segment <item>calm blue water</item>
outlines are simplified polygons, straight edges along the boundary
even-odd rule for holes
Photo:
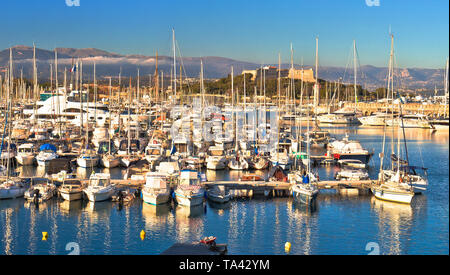
[[[366,245],[371,242],[378,243],[380,254],[449,254],[449,248],[449,162],[449,134],[443,130],[431,135],[430,130],[407,130],[409,156],[412,164],[429,167],[429,188],[425,193],[415,197],[411,206],[379,201],[368,195],[354,197],[342,196],[333,191],[321,191],[314,211],[295,205],[290,198],[258,199],[240,199],[223,206],[206,203],[204,207],[189,209],[182,207],[173,208],[169,206],[157,207],[144,204],[139,200],[122,208],[111,202],[105,202],[93,204],[79,201],[71,204],[54,200],[39,206],[29,205],[22,199],[0,201],[0,254],[69,254],[66,245],[71,242],[79,244],[80,254],[159,254],[176,242],[196,241],[206,236],[215,235],[219,243],[228,243],[229,254],[285,254],[284,245],[288,240],[292,245],[290,254],[367,254]],[[381,150],[382,130],[370,128],[328,128],[333,136],[341,137],[347,132],[351,138],[359,139],[366,148],[375,149],[370,175],[374,179],[379,167],[378,154]],[[225,179],[239,177],[239,172],[207,172],[208,179]],[[338,167],[323,167],[318,169],[321,179],[332,178]],[[36,168],[29,170],[18,167],[18,171],[23,174],[41,174]],[[112,170],[113,177],[120,177],[125,171]],[[146,239],[142,242],[138,233],[145,229]],[[90,175],[90,171],[78,169],[80,176]],[[42,232],[48,232],[48,241],[42,241]]]

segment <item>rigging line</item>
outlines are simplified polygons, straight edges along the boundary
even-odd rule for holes
[[[181,64],[182,68],[183,69],[185,73],[185,77],[187,77],[186,72],[186,71],[182,57],[181,51],[179,46],[177,40],[175,40],[175,44],[176,48],[178,51],[179,56],[180,56],[179,60]],[[190,94],[191,90],[191,87],[188,81],[187,85],[188,87],[188,91]],[[181,80],[183,76],[183,72],[180,72],[181,76]],[[181,86],[181,83],[180,84]]]
[[[350,50],[350,54],[348,55],[348,59],[344,73],[342,80],[343,80],[343,85],[345,82],[346,84],[345,79],[347,73],[347,70],[351,61],[351,57],[353,54],[352,55],[353,49],[353,45],[352,45]]]

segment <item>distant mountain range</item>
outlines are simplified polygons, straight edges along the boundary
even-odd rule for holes
[[[62,74],[65,68],[69,71],[75,59],[80,58],[83,62],[83,78],[87,81],[93,80],[93,63],[96,62],[96,73],[98,79],[108,76],[117,77],[121,71],[122,77],[136,77],[138,68],[143,79],[154,73],[156,56],[130,55],[123,55],[92,48],[81,49],[65,48],[57,48],[58,56],[58,70],[62,82]],[[230,74],[230,69],[232,65],[236,76],[244,70],[249,70],[259,68],[261,64],[239,61],[228,58],[208,56],[210,57],[189,57],[177,58],[177,75],[182,64],[184,76],[198,78],[200,73],[200,60],[203,60],[205,78],[213,79],[225,77]],[[444,69],[402,68],[397,71],[401,76],[400,87],[405,89],[426,90],[434,89],[435,85],[439,89],[443,89],[444,83]],[[358,83],[371,90],[386,86],[387,68],[383,68],[367,65],[359,67]],[[18,78],[22,72],[24,78],[32,78],[32,72],[33,48],[28,46],[13,46],[14,74]],[[340,77],[345,83],[353,82],[353,68],[319,66],[319,78],[331,81],[337,81]],[[38,78],[42,81],[48,81],[50,77],[50,64],[54,65],[55,52],[36,48]],[[159,56],[158,61],[159,70],[164,72],[165,76],[169,77],[173,66],[173,57]],[[9,62],[9,48],[0,52],[0,72],[4,72]],[[282,64],[282,68],[288,68],[289,64]],[[303,66],[308,69],[312,66]]]

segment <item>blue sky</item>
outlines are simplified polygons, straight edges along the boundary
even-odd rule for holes
[[[315,36],[319,37],[320,66],[347,66],[353,40],[356,39],[361,65],[387,66],[389,50],[389,25],[394,33],[397,62],[400,67],[443,68],[449,51],[449,2],[445,0],[379,0],[381,5],[369,7],[364,0],[316,1],[292,0],[173,0],[169,1],[137,0],[80,0],[80,7],[68,7],[65,0],[1,0],[0,5],[1,23],[0,50],[15,45],[31,45],[34,41],[39,48],[52,49],[56,47],[97,48],[117,53],[154,55],[156,49],[163,55],[171,55],[171,29],[175,27],[176,37],[183,56],[219,56],[259,63],[277,63],[279,51],[283,62],[289,62],[290,43],[293,42],[295,63],[300,63],[303,56],[305,64],[314,64]]]

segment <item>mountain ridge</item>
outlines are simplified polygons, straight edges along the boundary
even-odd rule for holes
[[[58,55],[58,73],[63,73],[65,68],[70,69],[75,59],[80,58],[84,62],[83,74],[89,79],[93,73],[93,64],[95,61],[97,77],[116,76],[121,72],[124,77],[136,76],[138,67],[142,76],[154,74],[156,57],[136,54],[125,55],[94,48],[56,48]],[[206,56],[202,57],[177,57],[177,72],[181,63],[183,67],[183,76],[192,77],[199,77],[200,71],[200,61],[203,60],[205,77],[214,79],[225,77],[230,74],[230,67],[234,67],[235,75],[239,74],[244,70],[253,70],[259,68],[261,64],[236,60],[231,58],[216,56]],[[401,76],[401,87],[408,89],[434,89],[435,86],[441,88],[444,84],[444,69],[415,68],[398,68],[397,70]],[[365,88],[372,89],[386,86],[387,67],[377,67],[369,64],[359,67],[358,82],[364,83]],[[32,78],[33,47],[22,45],[12,46],[14,66],[14,73],[17,77],[19,70],[25,78]],[[353,70],[343,67],[319,66],[319,77],[328,81],[338,81],[353,82]],[[50,50],[36,48],[36,54],[39,80],[49,79],[50,71],[50,64],[54,64],[55,52]],[[165,56],[158,56],[158,67],[168,77],[171,73],[173,57]],[[0,52],[0,72],[4,72],[9,65],[9,48]],[[290,64],[282,64],[281,68],[288,68]],[[313,66],[304,66],[305,69],[314,68]],[[274,67],[278,64],[266,64]],[[295,68],[301,68],[296,63]]]

